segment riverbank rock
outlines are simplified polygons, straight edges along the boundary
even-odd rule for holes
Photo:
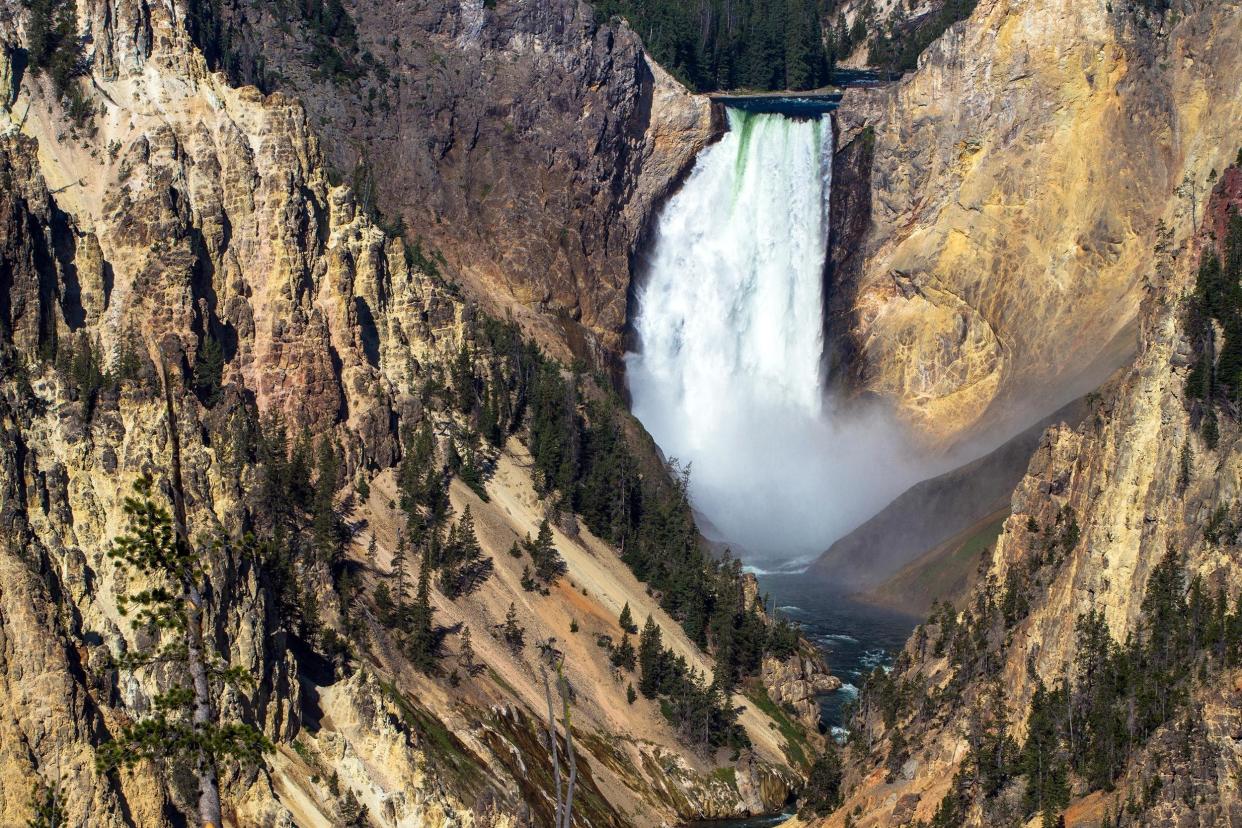
[[[721,769],[710,777],[705,777],[692,770],[682,758],[661,750],[643,753],[643,771],[659,791],[662,799],[676,804],[681,819],[689,821],[743,818],[778,813],[801,786],[801,778],[759,759],[750,751],[744,751],[731,767]]]
[[[817,697],[835,691],[843,685],[840,679],[830,674],[821,654],[817,651],[808,651],[791,654],[788,658],[781,660],[770,657],[764,657],[761,672],[761,681],[773,702],[779,706],[793,710],[798,720],[812,733],[817,732],[821,722],[820,710]]]

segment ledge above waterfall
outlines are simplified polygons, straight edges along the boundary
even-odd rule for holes
[[[709,96],[713,102],[727,107],[754,113],[772,113],[794,118],[816,117],[836,109],[842,97],[842,93],[838,91],[824,91],[826,92],[790,93],[735,94],[716,94]]]

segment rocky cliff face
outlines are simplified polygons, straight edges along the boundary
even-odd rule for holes
[[[1083,681],[1080,620],[1097,611],[1117,642],[1154,630],[1146,603],[1157,567],[1173,549],[1188,580],[1235,600],[1242,587],[1235,561],[1237,537],[1233,520],[1242,465],[1234,416],[1222,414],[1219,443],[1202,435],[1207,410],[1186,396],[1187,382],[1195,352],[1188,299],[1204,249],[1225,238],[1227,217],[1242,205],[1242,170],[1232,166],[1221,177],[1210,200],[1195,203],[1202,230],[1179,239],[1171,229],[1154,246],[1140,313],[1139,350],[1134,363],[1106,388],[1081,427],[1056,426],[1047,431],[1012,499],[1012,511],[977,587],[960,619],[1004,616],[1004,621],[973,623],[976,656],[948,655],[945,614],[939,613],[906,645],[893,686],[910,696],[885,713],[877,693],[859,721],[859,763],[850,770],[845,805],[823,824],[842,825],[851,812],[858,826],[911,824],[932,819],[947,794],[977,779],[972,763],[980,744],[979,710],[993,706],[1002,710],[1016,743],[1027,740],[1026,717],[1039,681],[1052,688],[1063,678]],[[1111,790],[1094,792],[1076,775],[1069,782],[1068,825],[1113,825],[1222,825],[1235,823],[1241,813],[1236,778],[1241,761],[1234,736],[1240,714],[1233,670],[1204,666],[1205,680],[1194,685],[1186,713],[1157,728],[1133,752]],[[1021,824],[1020,781],[963,810],[965,824]],[[1174,622],[1180,627],[1198,622],[1188,614]]]
[[[770,700],[795,718],[813,735],[812,743],[819,744],[817,736],[822,724],[818,697],[841,688],[841,680],[831,674],[822,652],[803,639],[793,652],[782,658],[765,655],[762,661],[759,679]],[[759,581],[753,574],[746,574],[743,579],[743,605],[761,607]],[[764,613],[763,617],[770,627],[772,619]]]
[[[838,144],[846,149],[871,141],[869,233],[855,269],[842,271],[837,285],[848,324],[840,325],[853,388],[883,396],[926,441],[942,445],[1015,421],[1030,421],[1094,386],[1133,351],[1136,311],[1155,264],[1153,256],[1161,220],[1184,237],[1213,169],[1221,170],[1238,139],[1238,16],[1233,8],[1189,8],[1162,17],[1133,2],[1095,5],[1050,0],[1031,3],[982,0],[968,20],[954,26],[921,56],[918,70],[887,89],[849,89],[838,113]]]
[[[148,633],[118,611],[117,595],[144,585],[105,554],[125,525],[121,502],[141,473],[165,480],[172,448],[156,362],[169,366],[178,412],[190,525],[213,577],[208,612],[211,646],[255,679],[254,688],[222,695],[223,714],[260,726],[277,745],[265,771],[225,770],[226,821],[240,825],[343,825],[364,805],[371,825],[512,825],[550,822],[551,767],[541,736],[543,693],[534,636],[571,654],[568,679],[579,695],[580,819],[592,825],[648,824],[777,808],[799,781],[774,722],[752,705],[741,716],[753,745],[729,780],[716,773],[719,758],[688,750],[652,700],[626,700],[626,686],[596,640],[621,634],[615,620],[622,604],[661,623],[667,645],[704,676],[712,665],[608,547],[585,531],[554,535],[569,572],[548,597],[524,590],[522,565],[506,551],[537,529],[548,508],[532,486],[530,458],[516,440],[489,455],[488,500],[457,480],[448,495],[455,515],[471,506],[494,575],[466,601],[434,596],[437,617],[452,630],[470,625],[483,671],[455,688],[419,672],[378,618],[374,594],[385,578],[416,578],[394,555],[404,524],[393,468],[415,422],[433,421],[439,456],[466,450],[461,419],[429,404],[472,331],[478,310],[431,263],[380,230],[354,187],[332,183],[314,124],[297,99],[228,84],[193,45],[194,5],[87,1],[77,5],[87,73],[74,81],[94,113],[75,122],[47,72],[30,68],[31,16],[21,2],[0,4],[0,76],[11,82],[0,140],[0,775],[0,824],[20,824],[31,816],[31,787],[57,790],[72,825],[175,825],[193,808],[193,783],[176,763],[103,774],[94,767],[97,747],[148,711],[173,677],[171,669],[120,670],[118,657],[151,644]],[[207,543],[213,536],[235,538],[273,519],[254,497],[263,486],[255,433],[279,420],[286,432],[336,446],[342,487],[334,498],[349,538],[337,563],[307,559],[283,585],[268,559],[242,545]],[[674,116],[654,114],[630,150],[661,157]],[[283,604],[290,591],[310,597],[318,632],[298,631]],[[508,647],[498,637],[509,605],[532,638],[524,648]],[[353,572],[352,601],[341,599],[339,575]],[[356,646],[338,646],[350,628],[365,630]]]
[[[213,44],[220,64],[231,68],[239,80],[298,96],[323,137],[331,166],[358,181],[389,220],[403,220],[408,239],[422,239],[429,256],[434,250],[499,316],[512,311],[548,344],[587,357],[618,354],[626,318],[631,252],[653,209],[720,127],[706,98],[691,95],[645,57],[637,37],[626,27],[600,26],[588,4],[572,0],[537,3],[432,2],[411,10],[398,4],[344,2],[344,20],[331,27],[294,9],[251,0],[217,0],[199,39]],[[325,68],[324,54],[334,56],[336,69]]]
[[[765,657],[762,667],[762,682],[774,704],[791,708],[798,719],[814,730],[821,722],[818,697],[841,688],[841,680],[829,673],[821,653],[809,647],[782,659]]]

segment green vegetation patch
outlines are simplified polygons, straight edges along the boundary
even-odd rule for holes
[[[696,5],[677,0],[601,0],[595,3],[596,14],[601,23],[616,15],[627,19],[657,61],[690,87],[702,92],[719,89],[802,90],[817,88],[828,83],[831,62],[821,34],[819,8],[815,0],[712,0]]]
[[[803,768],[808,768],[810,763],[806,755],[810,748],[807,741],[804,728],[793,720],[772,701],[764,687],[754,687],[746,692],[746,697],[761,711],[774,720],[785,741],[784,751],[791,764]]]
[[[1194,362],[1186,380],[1185,394],[1207,447],[1214,451],[1221,435],[1218,414],[1225,415],[1242,402],[1242,216],[1234,209],[1228,220],[1224,239],[1207,248],[1202,257],[1197,274],[1195,292],[1187,299],[1186,328],[1194,349]],[[1223,338],[1217,338],[1213,321],[1223,330]]]
[[[713,778],[725,783],[735,790],[737,790],[737,780],[735,767],[731,766],[717,767],[712,774]]]

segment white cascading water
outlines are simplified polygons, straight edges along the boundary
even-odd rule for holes
[[[667,455],[691,466],[691,497],[706,534],[735,545],[751,563],[766,567],[802,563],[863,520],[914,480],[902,461],[897,431],[877,416],[865,424],[835,417],[823,393],[823,272],[829,233],[829,198],[833,144],[830,118],[800,119],[728,109],[728,133],[701,154],[686,182],[663,208],[637,297],[635,324],[639,350],[626,358],[633,410]]]

